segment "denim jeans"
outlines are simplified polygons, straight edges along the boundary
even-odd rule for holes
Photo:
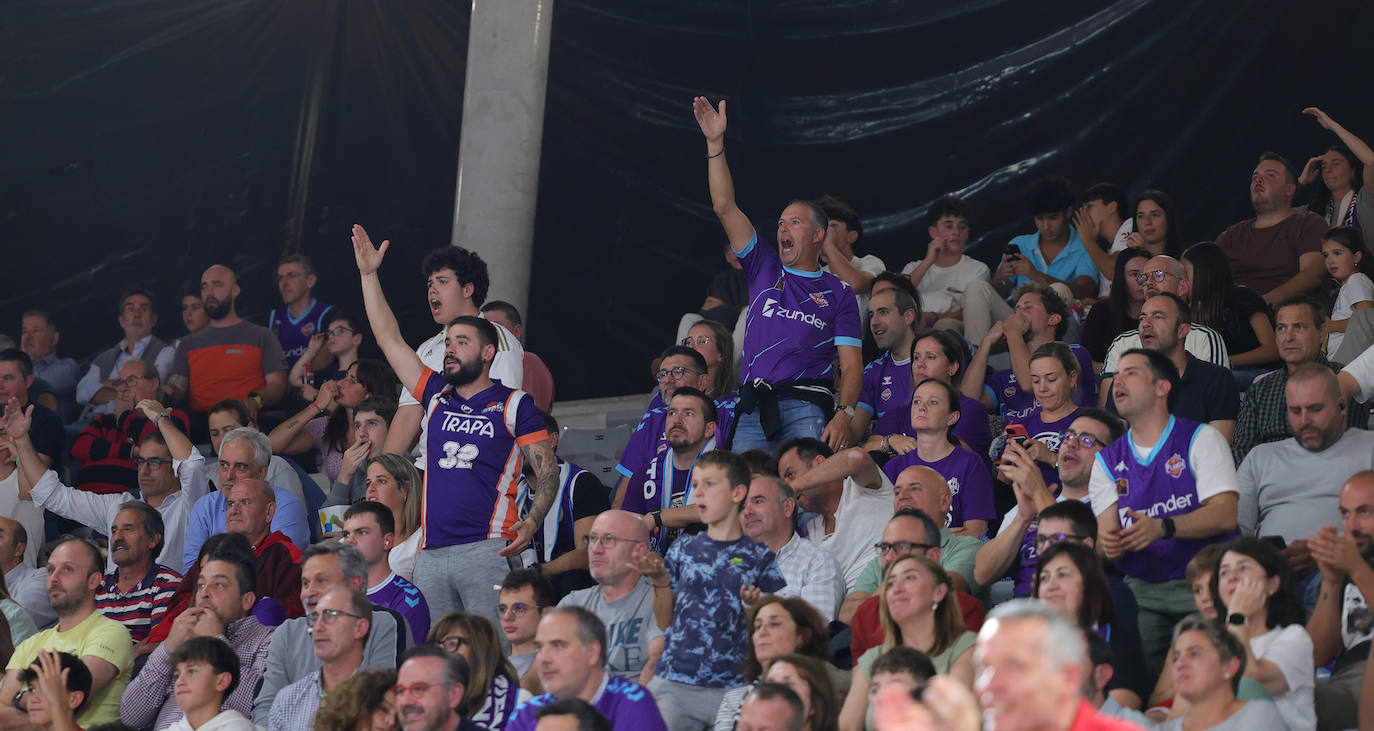
[[[752,413],[742,414],[737,417],[731,450],[738,453],[753,449],[763,449],[771,454],[777,446],[791,438],[800,437],[820,438],[829,418],[819,406],[805,401],[783,398],[778,401],[781,429],[775,440],[770,441],[765,437],[760,421],[760,411],[756,408]]]

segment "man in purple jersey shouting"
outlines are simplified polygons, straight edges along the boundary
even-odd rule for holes
[[[733,182],[724,154],[724,136],[727,125],[724,100],[716,110],[703,96],[694,99],[694,114],[707,141],[708,175],[713,207],[749,281],[749,301],[741,363],[741,387],[733,449],[740,452],[758,448],[771,452],[782,442],[797,437],[821,438],[835,451],[848,445],[862,378],[861,329],[856,297],[848,284],[819,268],[819,252],[829,226],[825,212],[810,201],[793,201],[782,211],[777,224],[777,248],[761,238],[747,216],[736,205]],[[838,359],[839,373],[833,367]]]

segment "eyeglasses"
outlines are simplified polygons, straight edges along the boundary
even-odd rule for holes
[[[933,545],[906,541],[896,541],[894,542],[879,542],[874,544],[874,548],[881,554],[891,551],[904,555],[914,553],[918,550],[927,551],[937,547]]]
[[[133,463],[136,470],[140,469],[145,466],[155,471],[160,469],[165,465],[172,465],[174,460],[154,457],[150,458],[134,457]]]
[[[327,330],[327,334],[332,337],[342,337],[351,334],[356,333],[357,331],[343,326],[339,326]]]
[[[1089,449],[1105,446],[1105,441],[1092,434],[1085,432],[1079,433],[1072,430],[1066,430],[1062,436],[1063,442],[1066,444],[1075,441],[1084,448]]]
[[[706,345],[714,342],[714,336],[703,336],[689,337],[682,338],[681,345],[689,347],[693,345]]]
[[[656,381],[661,382],[671,376],[676,379],[680,379],[690,373],[695,374],[700,372],[696,370],[682,366],[678,366],[671,369],[666,369],[658,371],[655,375]]]
[[[616,546],[622,543],[642,543],[645,542],[637,539],[623,538],[608,534],[604,535],[589,534],[584,536],[582,542],[584,547],[590,548],[599,543],[605,546],[607,550],[614,550]]]
[[[509,612],[517,616],[522,616],[531,609],[535,607],[534,606],[524,602],[517,602],[510,605],[502,604],[498,604],[497,608],[498,612],[498,616],[502,616]]]
[[[26,685],[19,691],[15,695],[12,702],[13,707],[21,712],[27,713],[26,697],[30,694],[37,692],[35,688]]]
[[[1035,537],[1035,545],[1038,551],[1043,549],[1051,545],[1066,541],[1082,541],[1087,537],[1074,534],[1064,533],[1058,533],[1054,534],[1040,534]]]
[[[308,619],[312,626],[317,624],[332,625],[342,616],[347,616],[356,619],[361,619],[364,617],[341,610],[333,609],[327,609],[317,612],[309,612]]]
[[[128,388],[132,388],[136,386],[140,380],[146,379],[151,380],[153,378],[145,376],[132,375],[123,379],[116,379],[117,383],[121,386]]]
[[[392,687],[392,691],[396,697],[399,702],[404,696],[409,695],[413,696],[416,700],[422,699],[428,690],[436,686],[426,683],[419,682],[408,685],[404,685],[398,684]]]
[[[457,636],[449,636],[441,640],[439,644],[444,650],[452,654],[458,653],[465,644],[470,644],[468,638]]]
[[[1157,283],[1162,283],[1166,277],[1171,276],[1181,279],[1178,275],[1161,270],[1157,270],[1150,272],[1145,272],[1135,275],[1135,279],[1138,284],[1143,285],[1152,280]]]

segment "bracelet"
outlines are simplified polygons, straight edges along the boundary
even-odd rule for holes
[[[666,589],[670,588],[670,583],[662,585],[654,584],[651,581],[651,585],[656,589]]]
[[[160,420],[168,416],[168,412],[160,412],[153,418],[152,422],[155,427],[158,425]]]
[[[714,154],[708,154],[705,159],[711,159],[719,157],[723,155],[725,151],[724,146],[720,151]]]
[[[320,415],[325,415],[327,412],[315,402],[311,402],[311,406],[315,408]]]

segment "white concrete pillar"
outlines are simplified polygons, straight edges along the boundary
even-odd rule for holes
[[[471,15],[452,242],[479,253],[488,264],[491,275],[490,299],[508,300],[527,318],[533,235],[545,101],[553,0],[473,0]]]

